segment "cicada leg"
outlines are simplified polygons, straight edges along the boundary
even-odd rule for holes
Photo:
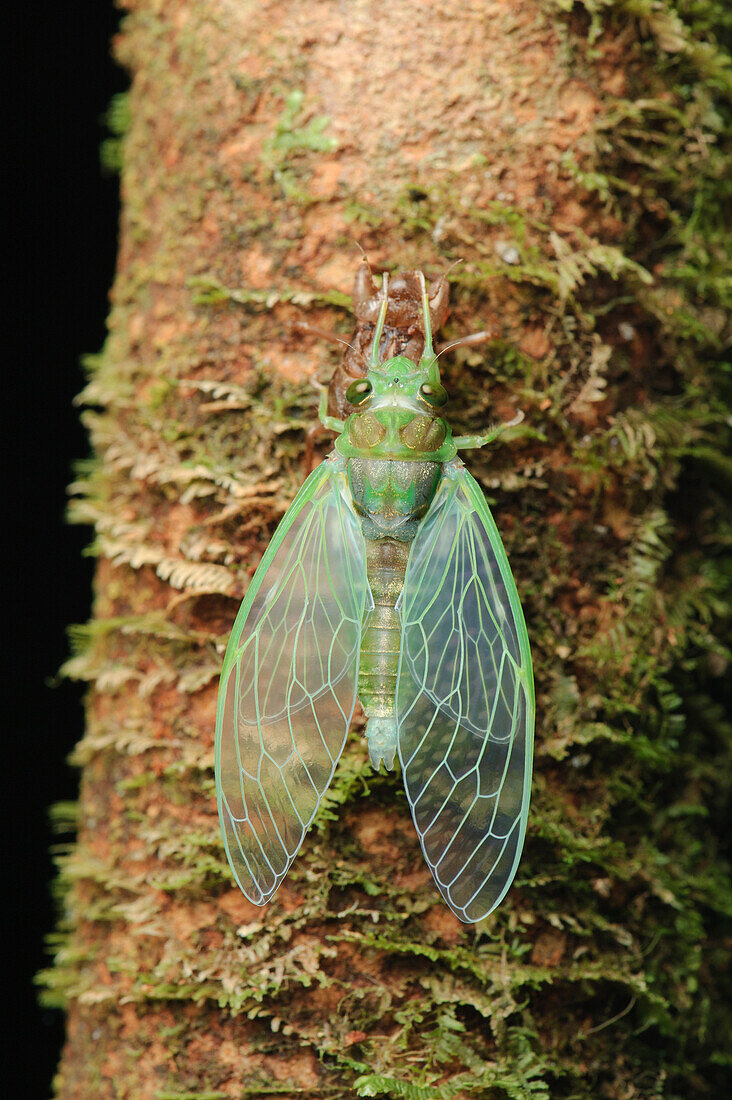
[[[327,387],[321,387],[318,415],[318,421],[307,430],[305,437],[305,452],[303,462],[307,475],[314,469],[315,446],[317,441],[326,438],[332,434],[338,435],[344,430],[345,422],[328,414],[328,391]]]
[[[497,426],[489,432],[483,435],[475,435],[454,437],[454,443],[458,449],[475,449],[480,448],[500,437],[503,432],[508,429],[516,426],[522,422],[524,418],[524,413],[520,411],[511,420]]]

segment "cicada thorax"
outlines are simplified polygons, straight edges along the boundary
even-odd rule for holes
[[[377,768],[382,759],[391,768],[397,744],[395,701],[401,632],[397,603],[404,584],[410,548],[431,506],[443,475],[443,463],[455,455],[449,426],[440,413],[447,396],[436,376],[428,372],[423,361],[419,365],[402,355],[377,365],[372,349],[372,368],[366,377],[352,382],[346,396],[353,409],[336,444],[336,451],[346,459],[348,486],[367,547],[367,574],[374,606],[363,628],[358,693],[367,720],[366,735],[372,762]]]
[[[372,451],[379,457],[387,457],[398,460],[401,456],[411,460],[422,455],[431,455],[440,450],[446,440],[447,432],[444,420],[419,413],[387,418],[374,412],[367,412],[361,415],[357,414],[349,424],[349,441],[353,447],[363,452]]]
[[[364,378],[351,382],[346,397],[352,410],[336,443],[336,450],[349,460],[386,461],[408,464],[442,463],[454,457],[455,451],[449,424],[441,414],[441,408],[448,396],[438,381],[430,382],[422,370],[404,356],[396,356]]]
[[[422,454],[431,454],[440,450],[446,440],[446,425],[443,419],[416,413],[407,424],[401,427],[399,433],[401,442],[409,449]]]

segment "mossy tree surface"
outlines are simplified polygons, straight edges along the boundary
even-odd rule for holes
[[[719,849],[726,728],[718,701],[728,658],[723,639],[729,530],[723,505],[732,470],[722,448],[731,398],[725,313],[732,292],[723,231],[732,69],[721,44],[731,24],[723,0],[545,0],[359,3],[222,0],[130,0],[116,52],[133,77],[128,102],[115,104],[106,162],[120,166],[124,211],[107,346],[91,361],[85,414],[96,452],[74,488],[73,519],[94,525],[98,563],[93,621],[78,631],[69,673],[90,681],[87,731],[75,754],[83,770],[79,808],[59,807],[60,824],[77,819],[79,837],[61,858],[63,908],[55,964],[43,976],[47,1002],[67,1006],[70,1032],[55,1086],[62,1099],[264,1097],[704,1098],[722,1095],[730,1020],[718,984],[730,898]],[[315,415],[314,376],[327,377],[338,352],[292,332],[299,317],[348,333],[348,295],[358,258],[354,238],[386,269],[420,266],[432,277],[458,258],[448,336],[493,325],[493,343],[444,360],[455,429],[468,432],[523,409],[526,421],[498,446],[468,458],[494,507],[526,610],[537,671],[537,764],[528,840],[516,883],[500,910],[475,928],[460,925],[442,904],[423,864],[397,776],[374,776],[357,730],[348,745],[323,812],[278,896],[261,912],[233,887],[218,831],[212,776],[216,678],[236,607],[270,535],[301,480],[304,432]]]

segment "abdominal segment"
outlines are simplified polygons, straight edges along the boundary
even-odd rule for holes
[[[362,634],[358,686],[358,696],[367,718],[366,734],[372,766],[378,771],[382,760],[387,770],[391,770],[397,746],[397,731],[395,717],[395,695],[401,643],[401,619],[396,604],[403,587],[411,545],[423,517],[430,505],[440,479],[440,468],[438,463],[351,459],[349,463],[349,481],[366,540],[368,578],[374,605],[365,621]]]
[[[440,463],[426,461],[404,461],[389,459],[351,458],[348,462],[348,479],[356,511],[360,518],[364,535],[367,541],[389,539],[409,544],[413,541],[420,522],[430,506],[440,479]]]
[[[395,605],[403,586],[409,552],[410,544],[389,539],[367,542],[367,574],[374,602],[373,610],[369,613],[362,634],[358,686],[358,696],[367,718],[367,733],[371,761],[377,771],[382,758],[388,771],[392,765],[396,749],[395,702],[397,674],[401,642],[401,621]]]

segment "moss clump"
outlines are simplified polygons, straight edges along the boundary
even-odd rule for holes
[[[100,147],[100,159],[103,170],[110,173],[118,173],[122,171],[123,157],[123,139],[129,128],[131,119],[129,97],[127,91],[113,96],[105,115],[104,121],[111,134],[103,141]]]

